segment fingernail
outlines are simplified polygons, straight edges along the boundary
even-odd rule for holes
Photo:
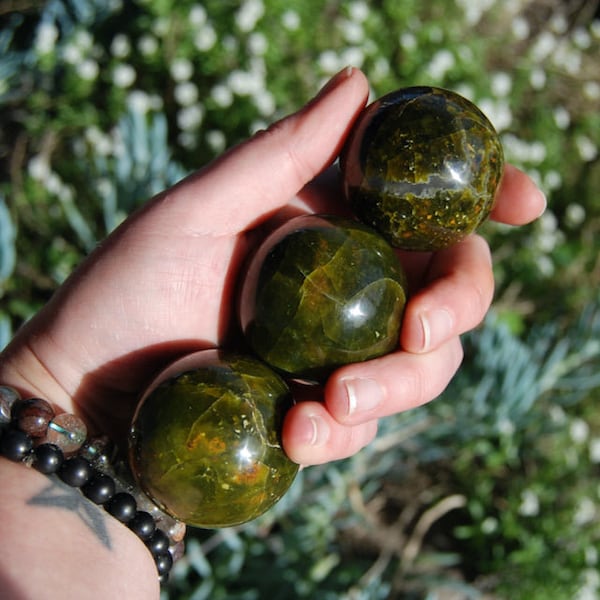
[[[542,215],[545,211],[547,207],[547,203],[548,204],[546,195],[542,190],[538,188],[538,191],[542,199],[543,205],[542,203],[542,208],[538,216],[538,217]]]
[[[384,394],[380,385],[374,380],[367,378],[354,378],[343,380],[347,396],[347,415],[349,416],[358,413],[366,413],[375,409],[383,402]]]
[[[346,80],[350,78],[355,68],[351,66],[347,66],[331,78],[318,93],[315,98],[316,99],[321,97],[327,94],[337,87],[341,83]]]
[[[330,433],[330,429],[329,425],[322,417],[315,415],[311,415],[305,419],[303,429],[302,441],[306,444],[313,447],[317,447],[325,445],[329,439]]]
[[[454,321],[451,314],[446,309],[436,309],[420,314],[420,319],[422,334],[422,341],[421,348],[422,352],[426,352],[444,341],[451,335],[454,325]]]

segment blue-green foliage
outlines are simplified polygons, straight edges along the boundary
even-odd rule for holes
[[[4,293],[4,287],[5,283],[11,276],[15,267],[16,261],[16,230],[4,198],[0,194],[0,301]],[[3,304],[0,304],[0,350],[8,343],[12,332],[10,314],[4,310]]]

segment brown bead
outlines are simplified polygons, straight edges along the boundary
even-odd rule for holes
[[[66,456],[76,453],[86,441],[87,433],[87,428],[82,420],[75,415],[67,413],[61,413],[54,418],[50,423],[48,427],[45,442],[57,445],[63,452]]]
[[[48,426],[54,415],[54,411],[51,406],[47,401],[40,398],[30,398],[17,402],[13,407],[13,419],[17,424],[18,428],[25,433],[34,438],[43,437],[46,433]]]

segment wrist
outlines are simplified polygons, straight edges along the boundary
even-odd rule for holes
[[[68,507],[77,507],[76,513],[87,516],[95,526],[107,515],[122,523],[142,541],[153,558],[160,581],[166,581],[173,562],[183,554],[183,538],[185,534],[185,525],[164,513],[135,485],[124,460],[120,460],[107,438],[87,436],[87,427],[79,417],[56,408],[39,397],[21,399],[19,393],[11,387],[0,385],[0,455],[13,462],[21,462],[50,477],[50,483],[46,489],[52,501],[69,497]],[[110,547],[107,530],[103,525],[102,541]],[[1,458],[1,468],[7,469],[6,462]],[[40,503],[45,504],[50,499],[44,498]]]

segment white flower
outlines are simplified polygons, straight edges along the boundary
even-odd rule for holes
[[[531,85],[533,89],[538,90],[543,89],[546,84],[547,78],[545,70],[541,68],[534,68],[530,73],[529,80]]]
[[[131,50],[131,47],[129,39],[125,34],[119,33],[113,39],[110,48],[112,55],[118,58],[124,58],[128,56]]]
[[[594,502],[589,498],[583,498],[579,501],[573,520],[575,525],[580,526],[585,525],[594,521],[596,516],[596,507]]]
[[[184,131],[196,129],[200,126],[204,117],[204,110],[202,106],[198,104],[183,108],[177,113],[177,122],[180,129]]]
[[[255,73],[241,70],[234,70],[229,75],[227,81],[230,88],[234,93],[242,96],[254,94],[261,89],[263,83],[261,77]]]
[[[326,73],[332,74],[338,71],[341,67],[339,58],[336,52],[332,50],[326,50],[319,55],[318,62],[319,66],[322,71]]]
[[[186,58],[177,58],[173,60],[170,66],[170,73],[172,77],[175,81],[180,82],[185,81],[190,79],[193,73],[193,66],[191,62]]]
[[[92,81],[96,79],[99,73],[99,67],[97,62],[92,59],[87,59],[76,65],[76,70],[80,78],[88,81]]]
[[[363,49],[360,47],[349,47],[344,49],[340,57],[342,65],[352,65],[359,68],[363,65],[365,58]]]
[[[498,430],[502,435],[506,436],[510,436],[514,434],[516,428],[513,422],[509,419],[505,417],[501,419],[498,423]]]
[[[217,153],[221,153],[225,149],[226,145],[226,139],[225,135],[222,131],[218,130],[212,130],[206,133],[206,140],[213,152]]]
[[[78,29],[74,36],[74,43],[78,45],[82,50],[88,50],[92,49],[94,40],[91,34],[85,29]]]
[[[595,101],[600,100],[600,82],[592,80],[584,83],[583,86],[583,95],[590,100]]]
[[[134,90],[129,94],[127,98],[127,102],[130,108],[135,112],[144,113],[149,110],[149,97],[147,93],[143,91],[139,90]]]
[[[470,25],[476,25],[481,19],[484,13],[494,5],[494,0],[478,0],[476,3],[471,0],[460,0],[456,2],[461,6],[462,10],[463,9],[466,21]]]
[[[521,503],[518,509],[519,514],[526,517],[534,517],[538,515],[540,511],[539,497],[534,491],[530,490],[524,490],[521,495]]]
[[[512,112],[507,101],[499,99],[495,101],[488,98],[480,99],[479,107],[499,132],[508,129],[512,122]]]
[[[161,38],[168,34],[171,27],[171,20],[166,17],[160,17],[154,20],[152,25],[151,30],[157,37]]]
[[[349,8],[349,14],[352,19],[357,22],[364,22],[369,14],[369,7],[367,3],[361,0],[357,0],[350,3]]]
[[[189,18],[190,23],[195,26],[199,27],[205,24],[207,19],[207,13],[205,8],[200,4],[196,4],[190,9]]]
[[[552,59],[555,65],[563,69],[568,73],[572,75],[576,75],[580,72],[582,65],[582,54],[577,50],[571,47],[564,41],[558,45],[552,55]]]
[[[586,212],[585,208],[581,205],[576,203],[570,203],[567,207],[565,213],[565,220],[568,225],[573,228],[577,228],[585,221],[586,217]],[[600,445],[599,443],[598,451],[600,452]]]
[[[198,99],[198,95],[199,95],[197,86],[191,82],[183,82],[176,85],[174,91],[174,95],[175,99],[180,105],[185,106],[189,106],[195,103]]]
[[[529,36],[530,30],[529,22],[524,17],[519,15],[514,18],[512,22],[512,32],[515,39],[520,41],[525,39]]]
[[[134,82],[136,78],[136,71],[131,65],[127,64],[120,64],[115,66],[113,70],[113,81],[116,86],[122,88],[127,88],[131,86]]]
[[[50,171],[44,182],[46,189],[49,193],[55,196],[59,196],[63,192],[64,188],[64,184],[58,175],[54,171]]]
[[[301,24],[301,20],[300,17],[296,11],[289,9],[283,13],[282,18],[282,24],[284,28],[290,31],[294,31],[298,30]]]
[[[275,101],[272,94],[266,89],[262,89],[253,95],[253,99],[254,103],[258,109],[260,114],[264,116],[269,116],[273,114],[275,110]]]
[[[239,30],[243,32],[251,32],[255,27],[257,22],[264,15],[264,6],[262,0],[245,0],[235,15],[235,21]]]
[[[50,166],[46,156],[38,154],[31,158],[28,164],[28,172],[31,177],[35,180],[40,182],[45,180],[49,176],[50,172]]]
[[[532,48],[532,56],[535,62],[541,62],[556,50],[557,44],[557,39],[550,31],[543,31],[537,38]]]
[[[385,56],[380,56],[375,60],[372,71],[372,77],[375,79],[382,79],[388,75],[390,71],[390,64],[388,60]]]
[[[64,61],[69,64],[73,65],[77,64],[83,60],[83,55],[80,47],[73,43],[68,43],[63,47],[62,52],[62,56]]]
[[[109,156],[113,150],[113,143],[111,137],[105,134],[96,126],[91,126],[85,130],[84,136],[89,145],[93,148],[95,153],[101,156]]]
[[[569,430],[569,433],[571,438],[574,443],[579,444],[584,443],[588,439],[589,435],[589,426],[584,420],[579,418],[576,418],[572,420]]]
[[[476,103],[476,97],[475,92],[472,86],[465,83],[463,83],[456,86],[455,91],[459,94],[468,99]]]
[[[403,32],[400,36],[400,46],[405,50],[414,50],[417,46],[417,40],[414,34],[410,32]]]
[[[578,151],[581,157],[584,161],[589,162],[595,160],[598,155],[598,148],[592,139],[584,135],[578,135],[575,140]]]
[[[550,20],[550,28],[555,33],[559,35],[563,35],[567,30],[569,25],[566,17],[561,10],[560,12],[555,13]]]
[[[577,27],[572,34],[573,41],[575,45],[579,48],[583,50],[589,49],[591,45],[592,41],[590,33],[586,29],[582,27]]]
[[[491,82],[491,89],[493,94],[498,97],[505,97],[509,95],[511,91],[512,87],[512,78],[508,73],[504,72],[497,72],[492,75]]]
[[[557,189],[561,186],[562,182],[562,177],[561,173],[555,170],[549,170],[544,176],[543,187],[548,190],[553,190]]]
[[[568,128],[571,122],[570,114],[567,109],[563,106],[559,106],[554,109],[553,113],[553,117],[556,124],[559,129],[564,130]]]
[[[159,44],[157,38],[150,34],[146,34],[141,36],[137,44],[138,49],[142,55],[146,56],[150,56],[156,53],[159,47]]]
[[[494,533],[498,528],[498,520],[494,517],[487,517],[482,521],[481,526],[481,532],[487,535]]]
[[[226,108],[232,105],[233,101],[233,94],[231,90],[228,86],[221,84],[217,84],[212,88],[211,93],[211,97],[218,106],[222,108]]]
[[[428,76],[434,80],[441,81],[448,71],[454,67],[455,63],[455,57],[448,49],[443,49],[436,52],[426,69]]]
[[[268,124],[265,121],[261,120],[256,120],[251,123],[249,127],[249,131],[250,135],[253,135],[258,132],[266,130],[268,128]]]
[[[551,258],[546,255],[539,255],[535,257],[535,262],[537,269],[542,276],[547,277],[552,277],[555,272],[555,266]]]
[[[44,21],[39,24],[36,31],[35,48],[38,54],[42,55],[47,54],[53,51],[60,32],[54,23]]]
[[[589,455],[592,462],[596,464],[600,463],[600,438],[595,437],[590,440],[589,445]]]
[[[207,51],[213,48],[217,40],[217,36],[216,32],[210,23],[207,23],[199,29],[194,38],[194,44],[197,49],[203,52]]]
[[[578,589],[576,594],[573,598],[573,600],[598,600],[598,589],[600,586],[600,577],[596,568],[589,568],[584,571],[580,577],[581,583],[581,587]]]
[[[340,20],[338,24],[341,30],[342,34],[344,38],[348,43],[355,44],[361,43],[364,39],[365,35],[363,27],[361,23],[349,20],[344,19]]]
[[[249,36],[248,41],[248,48],[251,54],[258,56],[264,55],[268,48],[268,41],[266,37],[263,33],[259,32],[254,32]]]

